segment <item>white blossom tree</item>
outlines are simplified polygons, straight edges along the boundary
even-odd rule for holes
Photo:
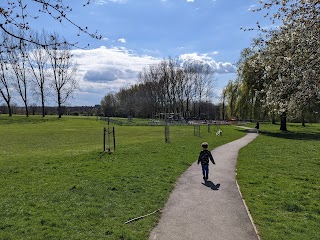
[[[320,14],[320,1],[312,0],[285,0],[281,1],[271,0],[261,2],[261,8],[256,9],[256,11],[267,11],[266,16],[271,18],[273,24],[277,21],[282,22],[281,26],[276,29],[268,30],[262,29],[266,34],[262,49],[254,63],[264,67],[264,91],[266,95],[265,101],[267,105],[276,107],[281,116],[281,130],[287,130],[286,125],[286,117],[289,112],[300,112],[303,116],[306,106],[315,102],[319,102],[320,96],[320,68],[320,22],[319,18]],[[257,28],[261,28],[259,24]]]

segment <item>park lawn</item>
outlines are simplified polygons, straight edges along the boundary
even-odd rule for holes
[[[147,214],[163,207],[177,179],[197,158],[201,142],[208,141],[211,149],[241,137],[245,134],[231,126],[222,126],[223,137],[217,137],[214,131],[208,133],[206,126],[201,127],[201,137],[194,137],[193,126],[170,126],[170,143],[165,143],[164,126],[126,126],[110,125],[115,128],[117,147],[113,154],[103,153],[102,139],[103,127],[107,127],[105,121],[98,121],[93,117],[64,117],[60,119],[54,116],[32,116],[28,118],[20,116],[8,117],[1,114],[0,122],[0,239],[135,239],[139,240],[148,239],[149,234],[161,215],[157,213],[143,219],[128,224],[124,223],[133,218]]]
[[[296,240],[302,240],[319,239],[320,233],[319,225],[320,221],[320,124],[308,124],[305,128],[298,124],[288,124],[288,132],[283,132],[279,131],[279,125],[263,124],[260,124],[260,136],[240,152],[237,165],[237,179],[246,202],[259,232],[262,240]]]

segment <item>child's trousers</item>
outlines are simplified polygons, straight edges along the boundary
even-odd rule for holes
[[[203,178],[204,176],[207,180],[208,179],[209,169],[209,165],[202,165],[202,170]]]

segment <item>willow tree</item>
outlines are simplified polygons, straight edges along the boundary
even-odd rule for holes
[[[240,116],[243,118],[257,119],[261,117],[261,113],[263,109],[260,101],[262,97],[261,91],[263,86],[263,76],[264,72],[261,66],[252,64],[258,56],[259,49],[256,49],[255,42],[260,40],[256,39],[252,42],[252,47],[246,48],[241,52],[241,56],[237,64],[238,68],[239,94],[237,103]]]
[[[226,99],[227,110],[227,114],[229,118],[233,118],[238,117],[237,104],[238,99],[239,95],[239,82],[230,80],[224,90],[225,99]]]

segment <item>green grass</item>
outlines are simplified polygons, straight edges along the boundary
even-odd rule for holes
[[[153,125],[151,126],[158,125],[164,125],[166,124],[164,120],[160,119],[149,119],[133,118],[130,120],[127,118],[120,118],[113,117],[109,118],[111,123],[112,123],[123,126],[146,126]],[[107,120],[107,118],[105,118],[103,119]]]
[[[114,125],[116,133],[117,149],[115,153],[110,154],[102,153],[102,135],[106,122],[98,121],[93,117],[65,117],[61,119],[51,116],[43,118],[39,116],[22,117],[16,116],[10,118],[1,114],[0,121],[0,239],[135,239],[139,240],[148,239],[149,233],[158,221],[159,213],[129,224],[123,224],[128,220],[154,211],[163,207],[177,179],[196,159],[200,150],[200,143],[207,140],[211,148],[231,141],[245,135],[240,131],[236,131],[233,126],[222,126],[223,137],[217,137],[214,132],[208,134],[205,126],[201,128],[201,138],[193,136],[193,126],[170,126],[170,143],[164,143],[164,126],[122,126]]]
[[[239,172],[237,176],[242,192],[263,240],[282,240],[292,239],[300,240],[319,239],[320,233],[319,227],[320,217],[320,124],[312,124],[308,125],[304,128],[298,124],[288,124],[288,132],[283,132],[279,131],[279,125],[263,124],[263,122],[260,126],[261,133],[257,139],[240,151],[237,168]]]

